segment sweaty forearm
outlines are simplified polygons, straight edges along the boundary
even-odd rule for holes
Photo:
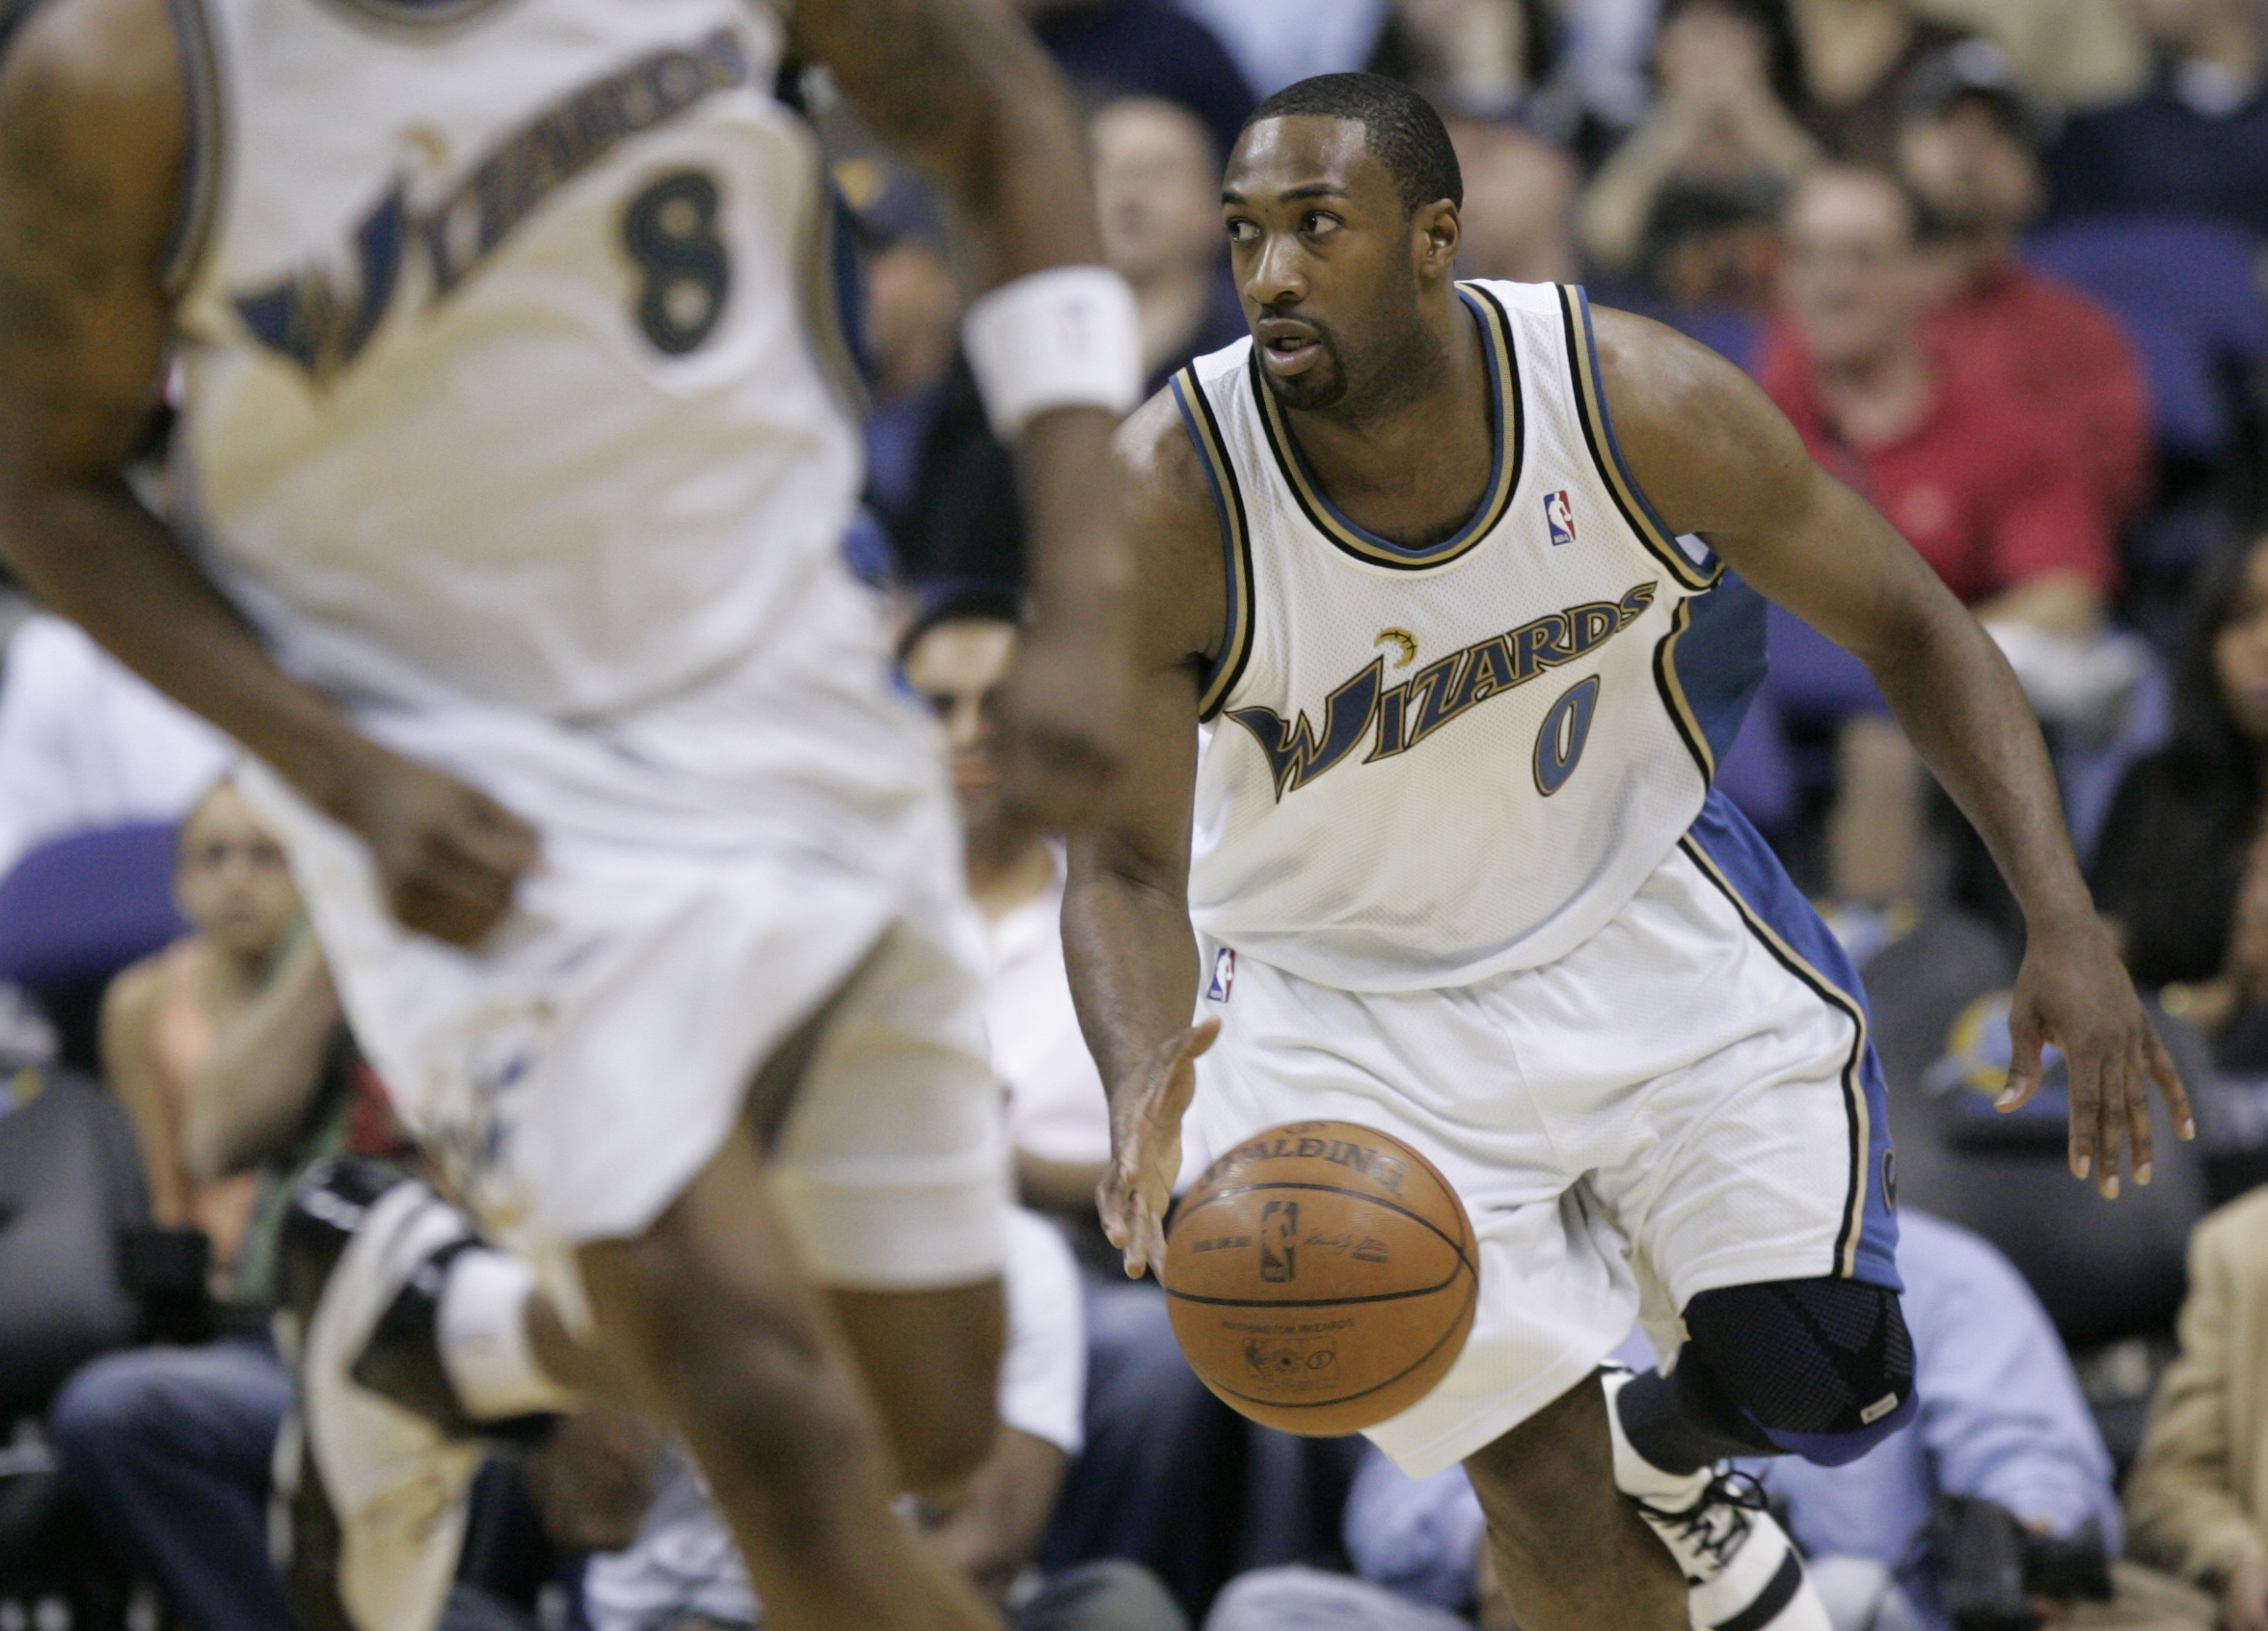
[[[2091,903],[2065,826],[2055,775],[2041,733],[2011,667],[1980,624],[1948,603],[1944,613],[1917,616],[1905,637],[1869,661],[1875,677],[1912,744],[1982,837],[2034,926],[2075,915],[2092,916]]]
[[[1100,862],[1087,843],[1073,841],[1064,911],[1064,938],[1073,997],[1083,1033],[1109,1089],[1128,1081],[1161,1047],[1190,1027],[1199,983],[1200,956],[1184,900],[1177,891]]]
[[[279,770],[320,807],[338,810],[362,754],[369,750],[334,705],[274,665],[251,631],[164,528],[136,502],[122,478],[75,485],[9,490],[0,485],[0,551],[22,582],[49,608],[79,622],[98,642],[157,689],[216,725]]]

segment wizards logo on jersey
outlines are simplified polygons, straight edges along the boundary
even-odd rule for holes
[[[1384,687],[1384,658],[1376,659],[1327,695],[1320,737],[1303,709],[1288,722],[1272,709],[1257,706],[1229,710],[1226,715],[1250,732],[1269,761],[1278,801],[1345,761],[1365,739],[1375,738],[1365,763],[1405,752],[1450,721],[1488,699],[1587,654],[1633,623],[1655,601],[1658,580],[1632,586],[1617,602],[1590,602],[1549,614],[1439,659],[1394,688]]]
[[[1576,541],[1576,530],[1570,496],[1567,490],[1558,490],[1545,494],[1543,503],[1550,535],[1550,542],[1553,547],[1571,544]]]
[[[318,386],[327,385],[357,358],[382,323],[401,287],[405,256],[420,253],[428,268],[430,299],[445,299],[558,188],[601,160],[623,142],[674,118],[716,92],[749,84],[752,67],[739,36],[720,28],[691,45],[659,51],[569,94],[504,139],[430,209],[412,209],[404,181],[397,180],[355,229],[352,275],[319,264],[233,300],[247,327],[262,344],[298,364]]]

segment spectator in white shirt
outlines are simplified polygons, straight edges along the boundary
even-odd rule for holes
[[[989,746],[988,700],[1006,673],[1017,639],[1013,594],[994,585],[958,585],[934,592],[900,644],[905,681],[931,705],[944,728],[965,829],[965,865],[970,893],[989,922],[994,975],[986,1015],[995,1071],[1009,1095],[1009,1122],[1020,1190],[1028,1205],[1096,1228],[1093,1199],[1111,1154],[1107,1098],[1073,1011],[1061,937],[1063,860],[1054,843],[1003,822]],[[1207,1161],[1191,1124],[1184,1135],[1183,1182],[1202,1172]]]

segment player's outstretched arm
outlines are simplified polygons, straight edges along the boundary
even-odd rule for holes
[[[33,14],[0,65],[0,551],[29,588],[156,686],[262,756],[314,802],[368,838],[405,923],[461,943],[479,938],[509,903],[513,883],[535,853],[526,826],[478,794],[362,739],[325,699],[280,670],[175,539],[130,494],[123,471],[153,408],[171,322],[161,265],[176,220],[187,134],[181,74],[164,0],[53,0]]]
[[[2038,1087],[2042,1043],[2058,1045],[2068,1058],[2071,1098],[2070,1160],[2074,1173],[2115,1197],[2121,1165],[2147,1183],[2152,1155],[2146,1085],[2154,1079],[2183,1138],[2195,1135],[2184,1088],[2093,907],[2072,852],[2047,750],[2028,703],[1999,648],[1886,520],[1812,462],[1798,435],[1752,381],[1716,355],[1648,320],[1605,311],[1597,314],[1603,371],[1620,442],[1641,485],[1674,531],[1699,533],[1749,583],[1852,652],[1868,666],[1909,738],[1985,841],[2025,912],[2029,941],[2011,1014],[2015,1061],[1999,1107],[2015,1108]]]
[[[1129,480],[1129,532],[1141,571],[1133,604],[1137,661],[1129,768],[1098,827],[1071,839],[1064,912],[1066,954],[1081,1026],[1111,1098],[1114,1162],[1096,1197],[1107,1234],[1123,1252],[1128,1274],[1163,1269],[1163,1223],[1180,1160],[1179,1128],[1195,1090],[1193,1060],[1210,1045],[1218,1023],[1190,1024],[1201,974],[1187,900],[1201,672],[1223,637],[1227,593],[1218,522],[1206,482],[1170,394],[1160,394],[1129,420],[1118,441]]]
[[[1005,693],[1000,742],[1006,794],[1043,826],[1070,829],[1095,819],[1103,795],[1124,761],[1133,660],[1123,606],[1130,580],[1122,540],[1120,480],[1108,450],[1118,413],[1133,405],[1141,369],[1132,347],[1131,304],[1098,270],[1102,258],[1082,132],[1062,79],[1024,26],[998,0],[797,0],[793,19],[798,52],[824,65],[870,125],[943,186],[958,207],[967,275],[974,289],[998,293],[972,313],[970,352],[997,429],[1013,443],[1031,539],[1032,620]],[[1072,388],[1079,405],[1004,414],[1004,374],[1035,382],[1051,368],[1087,376]],[[1065,268],[1087,269],[1046,281],[1034,276]]]

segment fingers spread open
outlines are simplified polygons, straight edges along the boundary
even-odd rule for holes
[[[2195,1116],[2179,1072],[2170,1052],[2153,1028],[2146,1035],[2145,1047],[2149,1076],[2154,1080],[2170,1113],[2177,1136],[2185,1140],[2196,1137]]]
[[[2121,1074],[2125,1097],[2125,1118],[2129,1151],[2127,1168],[2138,1184],[2149,1184],[2153,1176],[2154,1141],[2148,1103],[2149,1067],[2146,1043],[2139,1037],[2128,1054]]]
[[[2038,1090],[2041,1074],[2042,1037],[2038,1023],[2027,1006],[2019,1002],[2011,1012],[2010,1022],[2012,1048],[2011,1069],[2003,1089],[1994,1101],[1995,1109],[2006,1112],[2021,1107]]]
[[[2069,1157],[2071,1173],[2083,1180],[2089,1178],[2093,1170],[2099,1144],[2101,1104],[2100,1060],[2083,1047],[2066,1053],[2070,1100],[2069,1122]]]

